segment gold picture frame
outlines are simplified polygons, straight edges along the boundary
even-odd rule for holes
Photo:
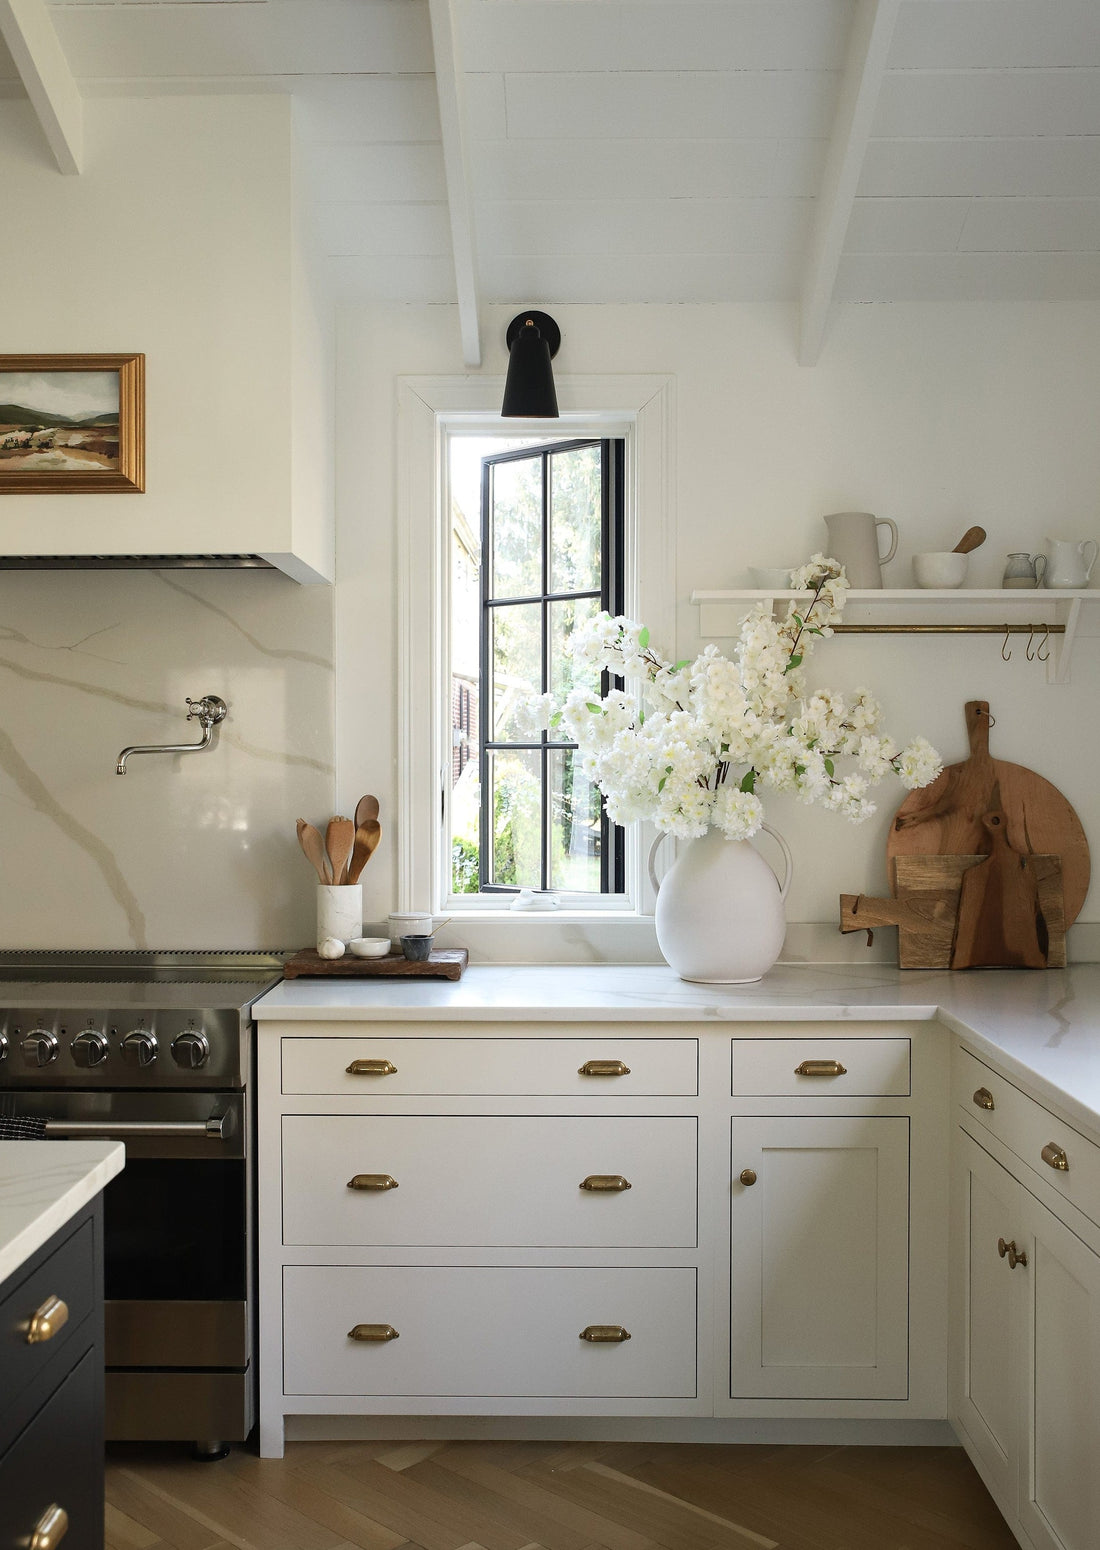
[[[145,355],[123,354],[0,355],[0,493],[53,493],[144,492],[145,485]]]

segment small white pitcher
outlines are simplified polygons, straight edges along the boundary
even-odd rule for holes
[[[659,884],[654,867],[655,854],[664,834],[659,834],[649,852],[649,876],[657,894],[655,921],[658,945],[668,964],[685,980],[704,983],[731,984],[756,982],[773,966],[782,949],[786,930],[784,904],[793,874],[793,858],[785,839],[766,823],[761,827],[778,843],[784,857],[785,873],[782,884],[754,846],[748,840],[730,840],[716,827],[687,845]]]
[[[1078,541],[1049,538],[1045,539],[1049,554],[1045,577],[1046,588],[1079,589],[1087,586],[1098,552],[1098,544],[1093,540]],[[1086,559],[1086,551],[1091,551],[1091,557]]]

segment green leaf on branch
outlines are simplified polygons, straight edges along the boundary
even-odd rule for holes
[[[657,791],[659,795],[663,790],[667,781],[667,776],[662,776],[658,783]]]
[[[602,713],[603,709],[603,704],[596,702],[587,702],[587,709],[594,713]]]
[[[835,773],[835,767],[833,761],[826,757],[823,761],[825,771],[831,779]]]
[[[678,672],[689,665],[690,665],[691,659],[682,659],[675,664],[673,670],[674,672]]]
[[[785,674],[797,668],[802,663],[803,659],[802,654],[796,654],[791,657],[784,670]]]
[[[643,627],[639,632],[638,641],[640,646],[643,650],[649,647],[650,639],[650,632],[648,627]]]
[[[740,789],[742,793],[751,794],[754,792],[756,773],[755,769],[750,769],[743,778],[740,784]]]
[[[555,728],[562,723],[562,711],[556,711],[549,717],[549,725],[551,728]]]

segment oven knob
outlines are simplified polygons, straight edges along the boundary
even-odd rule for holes
[[[150,1066],[157,1059],[157,1040],[151,1032],[139,1029],[125,1036],[120,1045],[120,1050],[126,1064],[142,1068]]]
[[[82,1067],[95,1067],[107,1059],[109,1048],[106,1038],[95,1029],[86,1029],[76,1036],[70,1046],[73,1059],[76,1065]]]
[[[188,1030],[177,1036],[172,1042],[171,1049],[173,1057],[178,1065],[186,1069],[197,1069],[204,1065],[209,1057],[210,1049],[206,1036],[199,1030]]]
[[[44,1029],[33,1029],[22,1041],[23,1054],[28,1064],[44,1067],[56,1059],[59,1051],[58,1041],[51,1031]]]

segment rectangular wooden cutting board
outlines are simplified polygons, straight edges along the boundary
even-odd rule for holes
[[[469,954],[466,948],[432,951],[427,960],[418,962],[409,961],[399,954],[373,959],[362,959],[348,953],[337,959],[324,959],[313,949],[301,950],[286,961],[283,967],[284,978],[309,977],[357,978],[392,977],[460,979],[468,964]]]

